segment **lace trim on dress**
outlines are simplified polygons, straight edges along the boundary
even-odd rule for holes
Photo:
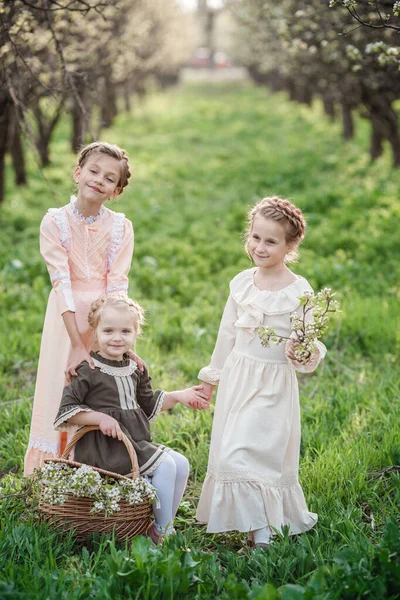
[[[221,376],[222,370],[214,368],[208,366],[201,369],[198,375],[198,378],[203,381],[204,381],[213,385],[217,385],[219,381]]]
[[[68,223],[67,218],[64,207],[59,208],[52,208],[47,211],[53,215],[59,228],[60,232],[60,240],[61,244],[69,255],[70,249],[70,245],[71,237]]]
[[[76,203],[77,199],[73,194],[70,199],[70,205],[73,213],[78,220],[83,222],[89,225],[94,223],[95,222],[100,219],[104,212],[104,205],[102,205],[100,209],[99,214],[95,216],[91,215],[87,217],[85,217],[80,213],[76,207],[75,203]]]
[[[41,438],[35,436],[31,436],[29,440],[28,451],[32,448],[37,449],[43,452],[55,454],[58,454],[60,450],[60,446],[59,442],[50,442]]]
[[[52,283],[56,281],[70,280],[70,277],[69,272],[56,272],[52,274],[50,278]]]
[[[167,457],[168,453],[172,450],[171,449],[164,446],[160,446],[159,448],[161,451],[160,455],[157,459],[154,464],[151,465],[147,471],[146,466],[146,465],[152,462],[152,458],[140,468],[140,471],[141,475],[150,476],[154,473],[154,472]]]
[[[60,282],[62,291],[66,305],[68,310],[74,312],[76,311],[75,302],[73,297],[72,288],[69,272],[55,272],[50,278],[52,283]]]
[[[129,365],[120,367],[108,365],[101,362],[92,356],[95,367],[99,368],[101,372],[102,372],[115,377],[125,377],[133,374],[138,368],[137,363],[131,360]]]
[[[224,483],[251,482],[261,483],[269,487],[282,488],[290,487],[299,483],[297,475],[288,475],[280,477],[264,477],[250,470],[246,471],[222,471],[218,472],[208,471],[207,475],[218,482]]]
[[[79,406],[70,409],[63,413],[59,418],[55,420],[53,425],[55,430],[60,431],[68,431],[76,429],[77,426],[78,425],[66,422],[67,420],[80,412],[93,412],[92,409]]]
[[[118,284],[111,284],[107,286],[106,291],[106,295],[110,295],[123,292],[127,292],[128,288],[128,283],[122,283]]]
[[[157,400],[152,412],[148,418],[149,422],[153,422],[157,419],[162,408],[165,397],[165,393],[163,390]]]
[[[110,246],[109,244],[107,259],[107,272],[109,272],[114,261],[118,250],[122,242],[124,229],[124,225],[125,215],[122,213],[113,213],[113,224],[112,228]]]

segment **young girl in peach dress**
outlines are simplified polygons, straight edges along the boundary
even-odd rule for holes
[[[78,187],[77,197],[72,196],[69,204],[60,208],[50,209],[43,219],[40,229],[40,251],[46,263],[53,287],[49,296],[42,337],[28,449],[25,457],[24,474],[29,477],[35,468],[42,466],[45,458],[59,457],[64,434],[55,431],[53,425],[65,384],[71,381],[71,376],[76,376],[75,367],[85,360],[94,369],[93,360],[89,354],[92,343],[92,333],[88,324],[88,315],[90,304],[102,294],[127,293],[134,238],[132,224],[123,214],[114,212],[104,206],[105,201],[119,197],[128,183],[130,170],[127,153],[117,146],[108,143],[94,142],[81,151],[74,173],[74,179]]]
[[[300,445],[300,417],[299,396],[296,371],[307,372],[313,371],[326,354],[325,346],[316,339],[314,353],[304,357],[303,362],[297,362],[294,352],[298,342],[293,338],[284,346],[263,347],[257,333],[261,326],[272,327],[279,336],[291,337],[291,316],[303,314],[299,297],[312,290],[307,280],[289,270],[286,263],[292,260],[305,233],[305,222],[301,211],[288,201],[274,197],[261,200],[249,213],[245,249],[256,266],[238,274],[230,283],[230,293],[223,315],[214,352],[209,365],[198,374],[210,399],[214,385],[219,385],[214,416],[207,474],[203,486],[197,511],[197,520],[208,524],[207,531],[213,533],[234,530],[248,533],[250,544],[261,547],[268,546],[271,534],[285,525],[289,527],[290,534],[297,534],[313,528],[318,516],[308,510],[298,476]]]

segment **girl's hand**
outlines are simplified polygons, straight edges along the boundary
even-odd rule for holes
[[[111,416],[104,414],[99,420],[98,424],[99,428],[102,432],[104,434],[122,441],[122,431],[119,422]]]
[[[90,368],[94,370],[95,368],[93,360],[89,353],[83,345],[78,347],[72,348],[72,352],[70,357],[69,362],[65,371],[65,375],[67,383],[70,384],[71,382],[71,376],[77,376],[76,368],[80,363],[85,361],[89,364]]]
[[[298,363],[307,363],[310,359],[311,355],[309,352],[308,355],[303,360],[299,360],[295,355],[295,350],[300,344],[301,343],[297,340],[293,339],[289,339],[286,345],[285,349],[286,355],[289,359]]]
[[[144,364],[142,359],[131,350],[129,350],[128,353],[129,357],[138,364],[139,371],[143,372],[144,370]]]
[[[206,395],[208,400],[208,402],[210,402],[212,397],[213,391],[215,386],[207,382],[202,381],[204,382],[198,386]]]
[[[205,409],[209,407],[210,401],[206,393],[203,391],[202,386],[193,386],[193,387],[182,390],[175,392],[177,401],[184,405],[192,408],[196,410],[201,410]]]

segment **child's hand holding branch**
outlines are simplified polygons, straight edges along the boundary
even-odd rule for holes
[[[305,364],[310,360],[312,355],[315,351],[315,341],[321,338],[327,329],[328,323],[328,313],[339,312],[339,304],[336,300],[332,300],[333,293],[330,288],[325,288],[315,295],[309,292],[299,298],[302,309],[302,316],[291,316],[291,323],[292,332],[289,338],[284,336],[278,336],[272,327],[260,327],[258,333],[262,346],[269,347],[271,341],[279,345],[287,339],[286,352],[288,358],[301,364]]]

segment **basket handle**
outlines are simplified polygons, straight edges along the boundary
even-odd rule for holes
[[[97,425],[87,425],[78,430],[73,436],[69,442],[66,446],[61,458],[67,459],[72,449],[79,440],[88,432],[96,430],[100,430]],[[122,432],[122,440],[127,450],[131,462],[132,470],[132,479],[136,479],[140,477],[139,467],[136,453],[134,448],[128,437]]]

